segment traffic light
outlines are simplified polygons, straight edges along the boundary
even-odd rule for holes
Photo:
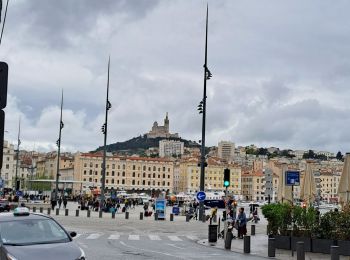
[[[5,114],[3,110],[0,110],[0,169],[2,168],[3,152],[3,148],[4,132],[5,115]]]
[[[0,113],[0,169],[2,168],[3,152],[3,148],[4,130],[5,132],[4,126],[5,118],[5,114],[3,110],[6,106],[7,100],[7,95],[8,75],[8,67],[7,63],[3,62],[0,62]]]
[[[3,62],[0,62],[0,109],[4,109],[6,107],[7,99],[7,94],[8,76],[8,67],[7,63]]]
[[[224,187],[229,187],[230,185],[230,169],[226,168],[225,170],[224,168]]]

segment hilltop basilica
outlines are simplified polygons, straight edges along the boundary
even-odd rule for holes
[[[179,138],[179,137],[178,133],[173,134],[169,133],[169,124],[168,113],[166,113],[166,116],[164,120],[164,126],[162,126],[158,125],[157,121],[154,122],[151,131],[147,133],[147,138],[155,138],[159,137],[166,138]]]

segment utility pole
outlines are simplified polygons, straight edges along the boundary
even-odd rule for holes
[[[15,191],[17,192],[20,188],[20,183],[18,181],[18,173],[19,157],[19,148],[21,143],[20,138],[20,120],[19,118],[19,123],[18,136],[17,143],[16,158],[16,162],[15,179]]]
[[[108,127],[107,129],[108,123],[108,111],[111,107],[111,103],[109,101],[109,87],[110,67],[110,58],[109,56],[108,65],[107,85],[106,105],[105,110],[105,122],[102,126],[101,128],[102,132],[104,135],[104,141],[103,158],[102,169],[101,188],[101,196],[100,211],[102,211],[103,205],[105,198],[105,188],[106,168],[106,157],[107,149],[106,145],[107,139],[107,133]]]
[[[206,26],[205,47],[205,62],[203,66],[204,68],[204,83],[203,98],[201,102],[200,101],[200,106],[201,110],[200,113],[202,113],[202,134],[201,145],[200,176],[200,191],[204,191],[205,187],[205,162],[205,137],[206,115],[206,86],[207,80],[208,80],[213,76],[207,67],[207,49],[208,27],[208,6],[207,4],[206,21]],[[199,220],[203,222],[203,217],[205,220],[204,212],[205,214],[204,203],[202,200],[199,205]]]
[[[61,132],[64,126],[64,124],[62,120],[63,101],[63,89],[62,91],[61,100],[60,115],[59,132],[59,137],[56,143],[58,147],[57,158],[57,163],[56,176],[55,191],[54,196],[54,200],[57,201],[58,199],[58,187],[60,172],[59,174],[60,164],[60,157],[61,139]]]

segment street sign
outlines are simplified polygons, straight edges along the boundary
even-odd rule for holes
[[[20,197],[24,196],[23,195],[23,192],[21,191],[16,191],[16,195]]]
[[[299,186],[300,184],[300,172],[298,171],[286,171],[285,174],[286,183],[284,184],[287,186]]]
[[[206,197],[206,195],[204,191],[199,191],[196,196],[197,200],[200,201],[204,201]]]

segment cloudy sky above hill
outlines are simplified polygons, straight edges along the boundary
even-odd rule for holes
[[[163,124],[165,113],[169,112],[171,132],[177,132],[184,138],[198,141],[201,137],[201,118],[197,111],[197,106],[203,95],[203,70],[206,2],[201,0],[100,0],[59,0],[18,0],[10,2],[4,35],[0,48],[0,58],[9,64],[8,104],[5,110],[6,114],[5,139],[16,142],[19,117],[22,123],[21,139],[23,148],[45,151],[56,149],[55,143],[58,137],[60,94],[64,90],[64,101],[62,143],[64,151],[89,151],[103,144],[103,137],[100,129],[104,119],[105,94],[108,56],[111,55],[110,101],[112,105],[109,115],[109,130],[108,143],[123,141],[149,131],[154,121]],[[214,76],[207,84],[207,145],[216,145],[221,140],[228,140],[240,145],[276,146],[282,148],[324,150],[350,152],[350,101],[350,19],[348,13],[350,2],[345,0],[334,1],[224,0],[209,0],[208,66]]]

